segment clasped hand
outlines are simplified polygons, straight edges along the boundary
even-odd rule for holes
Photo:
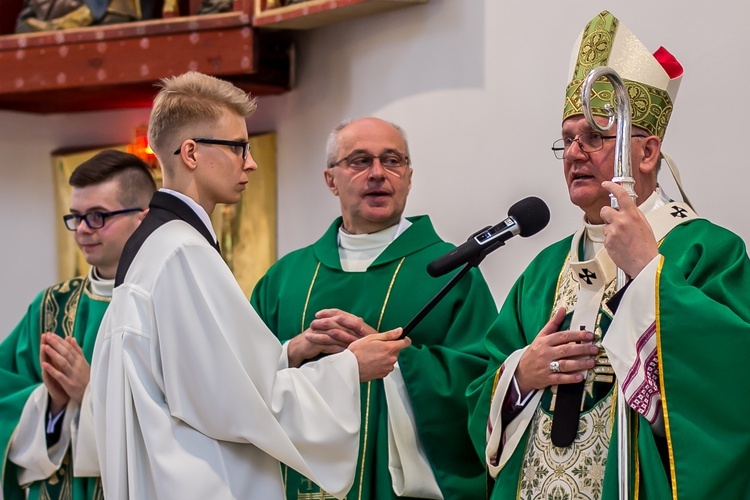
[[[305,361],[322,355],[339,353],[348,348],[356,356],[359,364],[360,380],[363,382],[383,377],[392,371],[400,351],[411,344],[410,338],[398,339],[403,329],[399,328],[379,333],[361,318],[339,309],[325,309],[317,312],[308,329],[292,339],[288,347],[289,365],[297,368]]]
[[[75,338],[69,337],[64,339],[54,333],[47,332],[41,335],[40,362],[42,373],[42,378],[50,397],[50,411],[53,415],[59,413],[71,399],[80,405],[90,378],[90,366]]]

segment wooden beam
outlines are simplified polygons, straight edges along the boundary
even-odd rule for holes
[[[266,44],[258,35],[250,25],[249,15],[243,12],[226,13],[138,22],[48,33],[0,37],[0,108],[46,113],[148,106],[155,92],[154,84],[158,79],[193,70],[235,81],[257,95],[279,93],[289,90],[289,61],[288,46],[276,36]]]

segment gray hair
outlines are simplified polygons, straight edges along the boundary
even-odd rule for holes
[[[341,131],[347,126],[357,120],[353,119],[346,119],[338,124],[330,133],[327,139],[326,146],[326,164],[329,168],[331,166],[340,158],[337,158],[339,147],[339,136]],[[404,154],[408,157],[410,157],[409,146],[405,131],[399,126],[391,122],[383,120],[397,130],[401,136],[404,142],[405,148]]]

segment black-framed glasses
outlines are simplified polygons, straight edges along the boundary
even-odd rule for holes
[[[241,141],[225,140],[205,138],[192,138],[190,139],[197,143],[210,144],[228,146],[235,155],[239,156],[245,161],[250,151],[250,143],[247,141]],[[174,156],[180,154],[181,147],[174,152]]]
[[[377,159],[385,170],[397,171],[409,165],[409,157],[398,152],[394,151],[387,151],[379,155],[374,155],[362,152],[355,152],[332,163],[329,167],[339,166],[344,162],[348,168],[357,171],[364,171],[373,166],[375,158]]]
[[[615,139],[615,135],[606,136],[596,132],[590,132],[571,137],[563,138],[556,140],[553,144],[551,149],[557,159],[563,159],[566,155],[569,148],[574,142],[577,142],[581,150],[586,153],[592,153],[601,150],[603,147],[604,140]],[[649,136],[639,134],[634,134],[630,138],[644,138]]]
[[[106,223],[107,218],[118,215],[127,213],[143,211],[145,209],[139,208],[128,208],[114,211],[104,212],[95,211],[82,214],[68,214],[63,216],[63,218],[66,228],[71,231],[75,231],[79,227],[82,219],[90,229],[101,229]]]

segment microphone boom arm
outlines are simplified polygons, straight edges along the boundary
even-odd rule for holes
[[[549,209],[543,201],[536,197],[528,197],[511,206],[507,218],[495,226],[487,226],[471,235],[466,242],[455,248],[450,252],[432,261],[427,267],[428,274],[434,277],[439,277],[459,267],[463,266],[419,312],[404,328],[400,338],[407,336],[416,326],[435,306],[473,267],[477,267],[489,253],[504,245],[507,240],[516,235],[527,237],[535,234],[545,227],[549,221],[550,216]]]
[[[403,329],[403,331],[399,339],[405,338],[427,315],[447,294],[473,267],[477,267],[490,251],[485,251],[464,265],[441,289],[412,319]],[[500,241],[498,246],[503,245],[505,241]]]

